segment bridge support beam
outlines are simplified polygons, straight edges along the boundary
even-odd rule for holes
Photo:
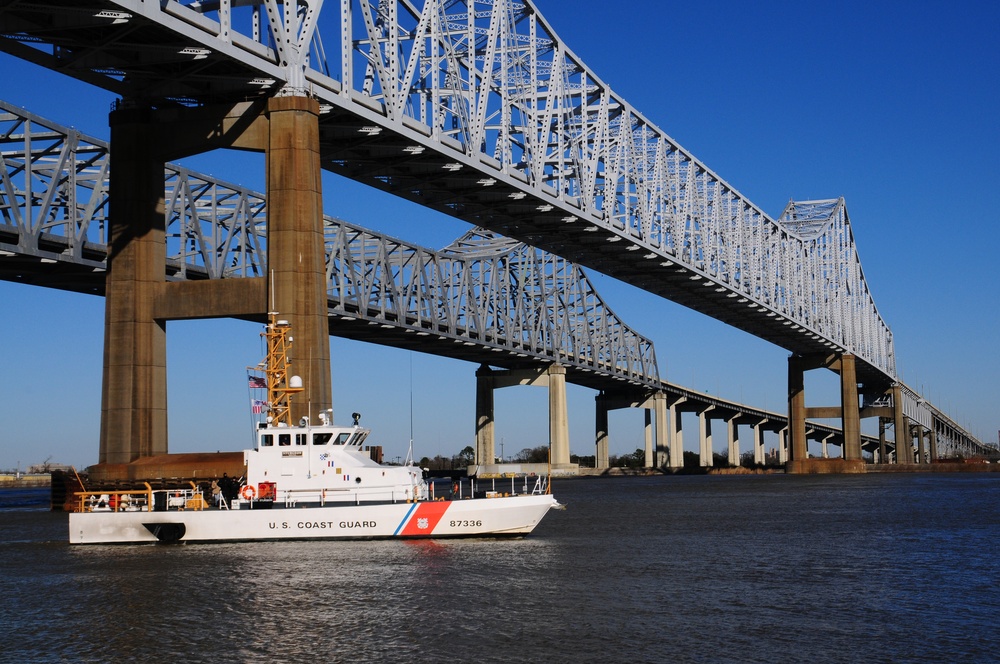
[[[551,465],[556,470],[575,472],[577,464],[570,464],[567,403],[566,394],[566,368],[558,364],[552,364],[547,367],[521,370],[494,370],[484,365],[476,372],[477,378],[477,460],[481,466],[495,463],[493,390],[516,385],[548,386],[549,420],[549,449]]]
[[[149,111],[144,109],[115,110],[110,116],[111,138],[111,195],[109,205],[109,250],[106,288],[104,353],[99,464],[129,463],[138,457],[167,453],[166,324],[153,318],[156,295],[165,278],[164,158],[157,149]]]
[[[856,359],[854,355],[845,353],[839,356],[839,371],[840,377],[843,444],[843,458],[848,461],[862,461],[860,418],[858,384],[856,370]]]
[[[700,445],[699,462],[701,467],[711,467],[714,465],[713,454],[712,429],[712,423],[709,414],[714,408],[714,406],[710,406],[698,411],[699,423],[699,431]]]
[[[240,315],[265,317],[270,305],[293,325],[295,343],[288,353],[295,373],[303,378],[306,390],[292,399],[291,419],[332,407],[318,128],[319,103],[305,97],[285,97],[268,100],[266,110],[262,104],[245,104],[224,108],[177,109],[119,108],[110,114],[112,152],[108,272],[106,295],[104,371],[102,390],[102,417],[99,462],[125,464],[140,457],[167,453],[166,362],[166,321],[175,318],[196,318]],[[163,174],[165,161],[220,147],[265,151],[267,173],[269,278],[235,286],[222,280],[197,285],[166,283],[165,211]]]
[[[925,440],[925,429],[920,425],[918,424],[913,427],[917,442],[917,455],[916,462],[922,464],[929,462],[926,455]]]
[[[656,392],[654,395],[654,401],[653,406],[655,425],[655,457],[655,467],[661,468],[672,462],[672,453],[669,449],[669,438],[667,424],[667,395],[663,392]]]
[[[860,413],[855,357],[849,353],[840,355],[790,356],[788,363],[789,425],[789,457],[786,471],[791,472],[864,472],[861,448]],[[844,436],[842,451],[844,464],[824,469],[809,461],[806,425],[806,417],[840,417]],[[840,407],[806,408],[805,401],[804,372],[815,368],[827,368],[839,373],[841,401]]]
[[[319,150],[319,103],[313,98],[287,96],[268,99],[267,115],[269,127],[266,157],[268,221],[268,282],[271,287],[267,304],[291,323],[295,341],[290,351],[293,372],[303,379],[306,390],[291,401],[291,416],[293,423],[310,412],[316,413],[332,407],[332,393],[328,307],[322,204],[321,170]]]
[[[896,459],[897,464],[913,464],[912,440],[903,408],[902,389],[901,385],[897,383],[891,389],[893,406]]]
[[[601,391],[595,398],[595,440],[596,444],[595,467],[599,469],[605,469],[609,468],[609,411],[610,407],[607,396]]]
[[[476,452],[475,461],[477,465],[492,464],[496,462],[495,447],[495,420],[494,397],[494,371],[483,364],[476,372]]]
[[[765,455],[766,451],[765,446],[764,430],[763,425],[767,420],[764,420],[753,423],[754,455],[754,464],[762,467],[765,463]]]
[[[553,364],[547,369],[549,397],[549,431],[551,462],[554,467],[570,465],[570,457],[568,423],[568,413],[566,391],[566,368],[558,364]]]
[[[807,459],[806,416],[804,376],[805,370],[803,358],[794,354],[788,360],[788,384],[789,418],[788,424],[790,443],[790,461],[803,461]]]
[[[733,416],[727,420],[728,446],[728,462],[733,467],[738,467],[740,464],[739,439],[737,422],[738,416]]]
[[[627,391],[610,393],[602,391],[595,399],[596,411],[596,467],[605,469],[610,467],[608,448],[608,411],[620,408],[640,408],[644,410],[644,468],[664,467],[668,462],[667,396],[664,392],[640,393]]]
[[[883,464],[887,463],[886,427],[886,422],[885,418],[879,417],[878,420],[879,441],[878,456],[878,463]]]
[[[678,469],[684,467],[683,448],[683,427],[682,416],[680,407],[686,399],[684,396],[669,403],[670,437],[669,443],[670,449],[670,458],[669,463],[671,468]]]
[[[653,419],[652,414],[649,409],[643,409],[644,423],[644,467],[648,468],[652,468],[655,462],[654,455],[654,444],[653,439],[654,435],[653,426]]]

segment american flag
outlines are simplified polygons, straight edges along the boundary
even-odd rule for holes
[[[258,400],[254,399],[251,400],[252,410],[253,413],[258,414],[262,413],[267,406],[267,402],[263,400]]]
[[[267,384],[264,378],[255,376],[249,376],[249,388],[258,388],[265,389],[267,388]]]

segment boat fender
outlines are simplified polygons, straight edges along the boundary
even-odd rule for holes
[[[246,500],[253,500],[256,494],[255,488],[251,485],[247,485],[242,488],[241,492],[241,496]]]

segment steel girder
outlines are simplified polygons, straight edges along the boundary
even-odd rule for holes
[[[208,103],[277,94],[312,94],[322,102],[321,150],[324,167],[545,249],[691,307],[798,353],[847,352],[857,355],[859,380],[890,383],[896,376],[892,336],[866,287],[842,202],[806,226],[794,219],[803,203],[774,221],[616,94],[576,57],[529,1],[387,0],[301,0],[279,4],[276,0],[163,1],[123,0],[8,0],[0,6],[0,48],[151,105]]]
[[[582,374],[594,372],[593,381],[579,375],[576,382],[602,384],[608,377],[651,388],[661,385],[652,343],[625,325],[608,309],[579,268],[568,261],[483,230],[472,231],[441,252],[429,250],[328,217],[325,221],[328,291],[332,333],[378,341],[368,330],[368,322],[423,337],[448,341],[444,355],[481,361],[485,353],[498,367],[560,361]],[[107,145],[0,101],[0,278],[102,294],[106,259],[106,223],[109,151]],[[165,168],[166,248],[169,279],[214,279],[265,275],[266,271],[266,209],[263,195],[169,163]],[[433,340],[421,339],[419,344],[400,344],[429,349]],[[477,347],[460,353],[452,343]],[[346,322],[361,321],[363,334]]]

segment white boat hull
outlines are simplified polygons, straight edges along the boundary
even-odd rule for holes
[[[69,514],[69,540],[71,544],[250,541],[263,540],[303,540],[459,537],[522,535],[530,533],[550,509],[559,505],[553,496],[545,494],[463,500],[408,503],[291,508],[253,509],[248,503],[235,510],[79,512]]]

